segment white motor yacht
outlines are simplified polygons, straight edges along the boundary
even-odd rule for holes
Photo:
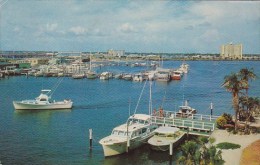
[[[37,99],[31,100],[13,101],[14,108],[17,110],[42,110],[59,109],[71,109],[72,107],[73,102],[70,100],[56,101],[55,100],[51,101],[51,97],[50,94],[51,90],[47,89],[44,90],[41,90],[41,94],[36,98]]]
[[[136,114],[129,117],[126,123],[115,127],[110,135],[100,140],[99,143],[103,146],[104,156],[111,156],[121,154],[139,147],[147,142],[148,139],[154,135],[153,131],[157,128],[157,125],[154,125],[150,123],[150,115],[142,114]]]

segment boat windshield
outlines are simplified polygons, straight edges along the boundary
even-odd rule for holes
[[[112,135],[121,136],[127,136],[127,132],[123,131],[113,130],[112,133]],[[130,135],[130,132],[129,133]]]

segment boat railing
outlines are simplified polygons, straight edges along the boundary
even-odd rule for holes
[[[215,123],[204,121],[195,120],[191,120],[183,118],[169,118],[156,116],[152,116],[151,118],[152,122],[157,124],[164,125],[166,124],[169,125],[175,126],[181,128],[188,128],[194,130],[196,129],[200,131],[202,130],[205,131],[213,131],[215,128]]]
[[[200,120],[210,121],[214,121],[220,116],[210,115],[198,114],[194,114],[182,113],[174,111],[167,111],[163,110],[163,112],[158,111],[153,113],[152,115],[155,116],[170,118],[186,118]]]

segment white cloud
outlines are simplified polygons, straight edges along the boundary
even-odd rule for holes
[[[53,24],[47,23],[46,26],[46,31],[52,32],[53,31],[57,30],[58,24],[56,23],[51,23]]]
[[[68,30],[71,32],[75,34],[76,35],[85,35],[88,31],[89,30],[85,28],[80,26],[74,26],[76,27],[72,27]]]
[[[137,31],[134,27],[134,26],[129,23],[125,23],[121,25],[118,29],[120,32],[127,33],[137,32]]]

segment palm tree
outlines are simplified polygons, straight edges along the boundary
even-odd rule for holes
[[[195,155],[196,151],[198,148],[197,143],[192,141],[186,141],[184,145],[183,144],[181,148],[182,152],[183,156],[182,156],[178,159],[178,163],[181,164],[190,165],[194,165],[195,163]]]
[[[244,89],[244,83],[242,83],[238,75],[239,74],[231,73],[231,75],[225,76],[224,79],[224,83],[221,85],[226,88],[226,90],[232,93],[232,102],[235,113],[235,130],[237,130],[237,117],[239,110],[239,94],[242,89]]]
[[[239,73],[238,73],[241,78],[241,80],[244,84],[244,88],[246,91],[246,95],[248,95],[248,90],[249,86],[248,81],[250,80],[254,80],[256,77],[255,73],[253,72],[253,68],[249,69],[248,68],[244,68],[240,70]]]

